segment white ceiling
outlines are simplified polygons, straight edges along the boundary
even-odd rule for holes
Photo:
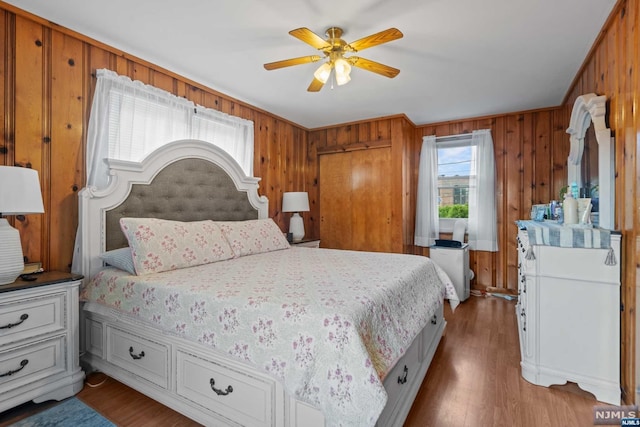
[[[74,0],[4,0],[9,3],[184,76],[216,90],[309,128],[404,113],[416,124],[422,124],[559,105],[616,1],[610,0],[185,0],[116,0],[100,1]],[[324,31],[333,25],[344,28],[343,39],[350,42],[394,26],[404,33],[404,38],[359,52],[359,56],[399,68],[401,73],[392,80],[355,67],[349,84],[331,89],[328,83],[318,94],[306,91],[318,62],[266,72],[263,63],[318,53],[313,48],[288,34],[291,29],[307,27],[324,38]]]

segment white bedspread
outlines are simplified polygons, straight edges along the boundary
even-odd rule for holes
[[[279,379],[291,395],[321,409],[329,426],[373,426],[387,401],[382,381],[446,297],[455,306],[458,300],[453,286],[444,272],[426,257],[419,256],[316,249],[294,247],[294,248],[161,273],[135,277],[114,268],[107,268],[94,277],[82,291],[81,300],[98,303],[170,332],[215,348],[247,362]]]

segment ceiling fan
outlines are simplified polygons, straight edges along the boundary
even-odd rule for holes
[[[390,78],[397,76],[400,70],[377,62],[356,56],[344,56],[348,53],[354,53],[362,50],[398,39],[403,37],[403,33],[394,27],[368,36],[351,43],[347,43],[341,37],[344,31],[336,26],[325,30],[326,40],[305,27],[289,31],[291,35],[321,51],[327,60],[314,73],[314,77],[307,90],[311,92],[319,92],[331,76],[332,70],[337,85],[343,85],[350,81],[350,74],[352,65]],[[273,70],[286,67],[320,61],[323,57],[319,55],[310,55],[263,64],[266,70]]]

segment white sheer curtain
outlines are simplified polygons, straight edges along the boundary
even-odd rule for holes
[[[141,161],[149,154],[163,145],[180,139],[198,139],[209,142],[225,150],[237,161],[248,176],[253,176],[254,129],[251,121],[228,115],[215,110],[196,105],[192,102],[155,87],[131,80],[128,76],[121,76],[110,70],[102,69],[97,71],[97,81],[89,120],[86,152],[87,186],[103,190],[109,183],[107,159]],[[77,232],[72,271],[77,271],[80,236]]]
[[[436,240],[439,236],[438,190],[437,185],[438,167],[436,143],[436,136],[424,136],[420,156],[416,212],[416,219],[414,241],[414,245],[426,247],[434,245]]]
[[[157,148],[172,141],[183,139],[201,139],[220,147],[229,153],[241,166],[247,175],[252,176],[254,142],[253,137],[253,125],[251,121],[228,115],[215,110],[195,105],[194,103],[165,91],[107,70],[102,69],[97,71],[97,82],[89,121],[86,157],[87,173],[87,185],[103,189],[108,183],[108,173],[106,159],[114,159],[140,161]]]
[[[475,148],[472,153],[472,158],[470,178],[469,202],[468,237],[469,248],[473,250],[492,251],[498,251],[497,236],[496,185],[496,171],[493,144],[490,130],[479,130],[472,133],[472,144]]]
[[[496,174],[493,145],[490,130],[481,130],[472,132],[471,142],[465,142],[472,146],[472,157],[469,184],[469,199],[468,242],[471,250],[497,251],[496,184]],[[438,181],[438,158],[435,136],[424,136],[420,159],[416,210],[415,245],[427,247],[435,244],[435,239],[439,238]]]

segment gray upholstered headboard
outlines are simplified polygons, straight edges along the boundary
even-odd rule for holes
[[[108,160],[110,178],[107,188],[84,187],[79,193],[79,230],[75,256],[79,261],[78,272],[89,278],[104,267],[101,255],[104,251],[125,247],[127,242],[118,224],[121,217],[152,217],[181,221],[212,220],[227,221],[268,218],[269,202],[267,198],[258,194],[260,178],[247,176],[238,163],[225,151],[209,143],[196,140],[183,140],[170,143],[148,155],[141,163],[116,160]]]
[[[238,221],[258,218],[258,212],[250,203],[245,192],[238,191],[230,176],[220,167],[206,160],[192,158],[179,160],[167,166],[155,176],[149,184],[133,184],[129,196],[122,204],[106,212],[106,251],[127,246],[127,241],[119,226],[119,220],[123,217],[150,217],[181,221],[215,220],[224,221]]]

